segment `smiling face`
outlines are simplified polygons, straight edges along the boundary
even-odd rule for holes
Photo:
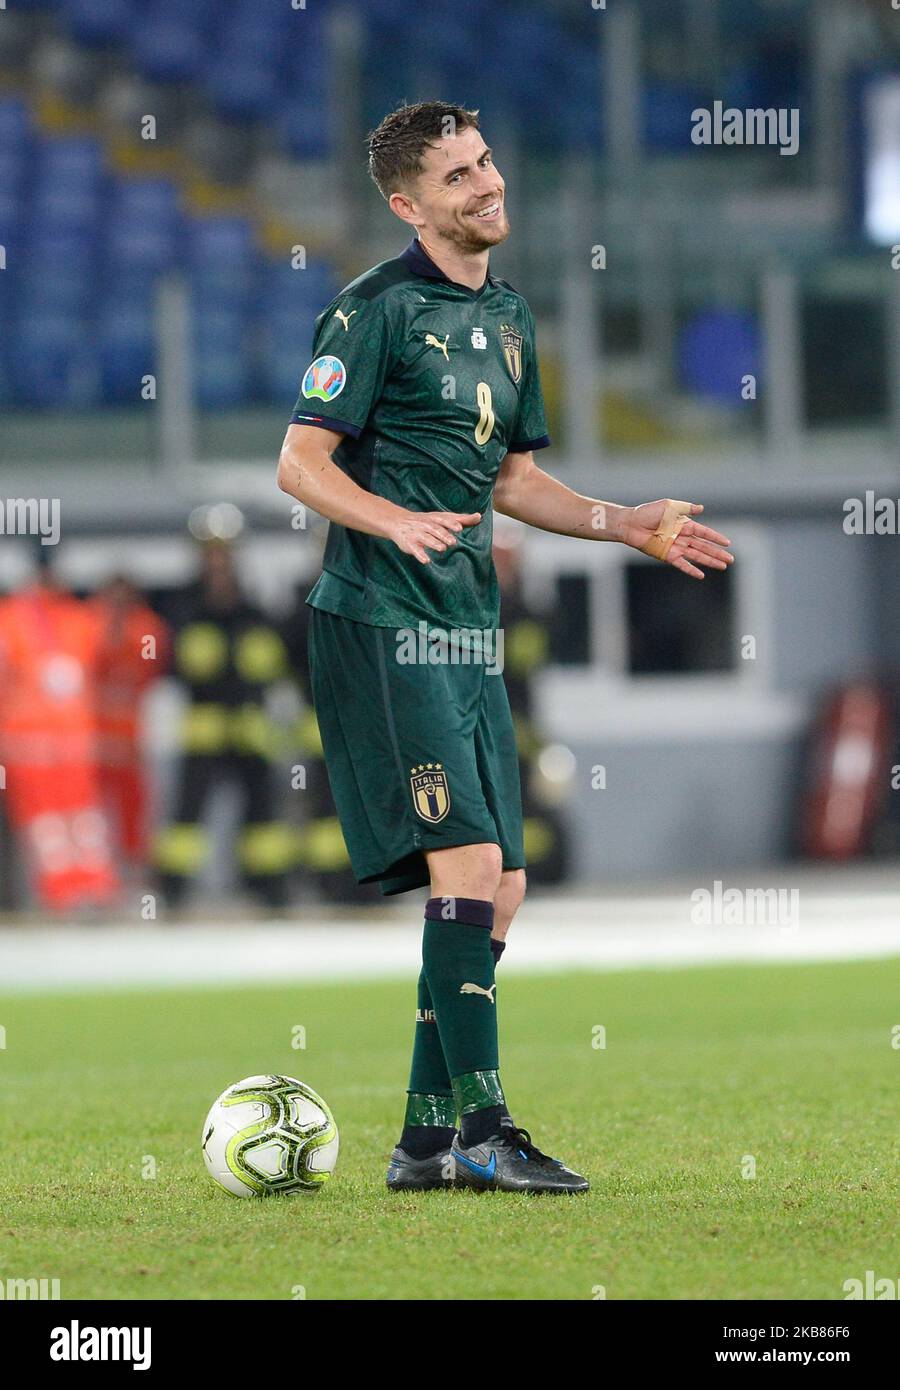
[[[468,255],[484,251],[503,242],[510,231],[504,203],[505,183],[493,163],[491,152],[478,129],[469,127],[452,136],[441,137],[428,145],[421,157],[421,169],[406,191],[393,193],[389,202],[393,211],[416,228],[427,240],[449,242],[456,250]]]

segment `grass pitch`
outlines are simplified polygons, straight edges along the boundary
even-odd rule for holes
[[[702,1299],[843,1298],[847,1278],[900,1277],[897,1095],[900,1061],[890,1030],[900,1022],[900,961],[513,977],[498,971],[504,1083],[513,1113],[541,1147],[563,1156],[593,1180],[587,1197],[548,1198],[476,1193],[387,1194],[384,1179],[388,1155],[400,1129],[415,1004],[414,982],[12,998],[0,1001],[7,1046],[0,1053],[0,1277],[59,1277],[64,1298],[271,1299],[356,1299],[593,1299]],[[214,1186],[203,1168],[199,1134],[209,1104],[230,1082],[266,1070],[300,1076],[326,1097],[338,1120],[343,1148],[335,1177],[320,1193],[260,1201],[234,1199]],[[291,1047],[296,1024],[307,1030],[304,1050]]]

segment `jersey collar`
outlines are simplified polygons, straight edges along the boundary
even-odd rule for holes
[[[404,264],[416,274],[426,278],[441,281],[474,297],[479,296],[488,284],[494,286],[497,282],[489,270],[482,286],[474,290],[467,286],[451,280],[430,257],[416,236],[399,258]]]

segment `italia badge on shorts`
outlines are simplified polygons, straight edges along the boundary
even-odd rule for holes
[[[309,366],[302,381],[301,392],[304,397],[309,399],[318,398],[325,402],[329,402],[336,398],[343,389],[346,382],[346,369],[340,358],[330,355],[323,355],[316,358]]]
[[[442,821],[450,809],[450,797],[447,776],[440,763],[428,763],[411,768],[412,775],[410,779],[415,809],[418,815],[423,819],[433,823]]]

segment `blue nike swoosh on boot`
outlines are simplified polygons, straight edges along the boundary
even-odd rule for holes
[[[472,1172],[488,1181],[492,1180],[496,1171],[496,1154],[492,1152],[489,1162],[486,1164],[479,1163],[466,1157],[457,1151],[453,1154],[454,1160],[463,1162]]]

